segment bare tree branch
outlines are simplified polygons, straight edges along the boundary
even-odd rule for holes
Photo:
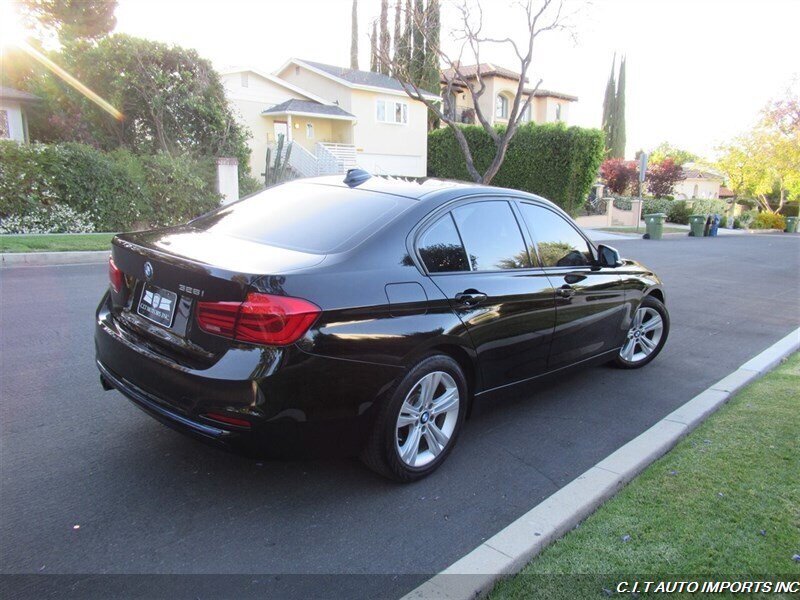
[[[393,74],[409,97],[423,103],[437,118],[451,129],[464,156],[468,173],[477,182],[490,183],[501,167],[511,140],[523,121],[542,82],[538,80],[533,89],[526,89],[527,75],[534,62],[534,42],[542,33],[565,30],[564,0],[521,0],[514,5],[523,13],[527,34],[526,39],[484,35],[483,9],[479,0],[455,0],[455,7],[458,18],[457,26],[451,32],[451,41],[455,42],[457,51],[448,53],[437,40],[438,36],[431,36],[425,24],[425,15],[415,11],[405,15],[422,34],[426,52],[433,52],[441,69],[440,90],[422,90],[418,75],[413,73],[407,64],[379,48],[377,57],[380,64]],[[497,129],[492,124],[491,114],[485,115],[481,100],[487,89],[481,58],[483,47],[490,44],[510,46],[518,60],[519,78],[505,129]],[[462,93],[469,94],[476,121],[492,139],[496,149],[494,158],[482,174],[477,168],[460,122],[454,96]],[[463,58],[467,54],[476,66],[470,72],[466,72]],[[495,110],[495,102],[489,102],[489,110]],[[434,99],[426,92],[442,95]]]

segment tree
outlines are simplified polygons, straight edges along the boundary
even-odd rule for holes
[[[377,24],[373,22],[372,34],[370,38],[371,46],[370,71],[375,72],[379,72],[378,47],[377,28]]]
[[[114,28],[116,24],[114,13],[118,4],[117,0],[19,0],[18,3],[24,15],[36,22],[45,32],[56,35],[62,44],[75,40],[90,40],[99,38],[109,34]]]
[[[401,0],[396,0],[395,7],[393,45],[393,59],[396,60],[403,52],[403,39],[402,9]]]
[[[606,156],[610,156],[613,139],[613,118],[615,111],[616,87],[615,75],[616,61],[616,55],[614,55],[611,71],[607,83],[603,104],[603,110],[602,129],[605,134],[605,150]]]
[[[427,32],[425,31],[426,17],[426,12],[423,0],[415,0],[414,5],[414,11],[412,17],[412,36],[411,73],[414,77],[414,82],[421,86],[424,75],[425,63],[425,40]]]
[[[800,98],[790,92],[784,100],[770,103],[762,114],[762,119],[755,128],[721,149],[717,166],[727,177],[729,186],[737,195],[754,197],[765,212],[779,212],[787,201],[800,197],[800,117]]]
[[[427,9],[424,14],[425,20],[424,26],[427,37],[422,75],[420,79],[420,86],[426,90],[434,91],[440,88],[441,71],[439,65],[439,58],[434,49],[440,46],[440,11],[439,0],[429,0]],[[428,111],[428,130],[438,128],[439,122],[434,112]]]
[[[680,149],[671,145],[665,141],[658,145],[649,155],[650,161],[654,163],[661,162],[667,159],[672,159],[676,165],[681,166],[688,162],[695,162],[699,160],[698,156],[686,150]]]
[[[388,27],[388,0],[382,0],[381,4],[380,23],[380,32],[379,45],[381,54],[389,54],[391,42]],[[378,64],[378,71],[382,73],[389,74],[390,72],[388,66],[383,64],[379,61]]]
[[[392,57],[397,61],[399,65],[405,65],[405,69],[410,69],[413,39],[413,21],[412,0],[406,0],[404,15],[404,30],[402,36],[402,40],[401,47],[403,51],[400,56]],[[402,0],[397,0],[398,4]]]
[[[241,165],[247,164],[250,152],[246,143],[248,133],[237,124],[227,104],[221,82],[210,62],[198,56],[197,51],[118,34],[100,39],[97,43],[73,42],[66,45],[53,59],[124,114],[122,121],[114,119],[81,94],[65,86],[50,73],[41,73],[26,86],[29,90],[45,99],[44,106],[30,114],[31,137],[40,141],[74,141],[82,139],[101,149],[127,148],[137,153],[150,154],[164,152],[173,155],[188,153],[197,156],[236,156]],[[82,128],[74,131],[77,123]]]
[[[615,194],[623,195],[632,187],[638,176],[638,169],[635,161],[626,161],[621,158],[608,158],[601,164],[600,171],[601,175],[610,191]]]
[[[350,68],[356,70],[359,68],[358,61],[358,23],[357,4],[357,0],[353,0],[351,16],[351,38],[350,61]]]
[[[683,168],[671,158],[666,158],[658,162],[651,162],[646,174],[646,182],[648,192],[657,198],[663,198],[672,194],[676,184],[683,179]]]
[[[389,66],[408,96],[425,104],[434,115],[452,129],[464,158],[469,175],[477,182],[490,183],[497,173],[505,158],[508,147],[529,107],[541,80],[530,91],[526,91],[526,75],[533,62],[535,40],[545,32],[564,29],[563,0],[535,0],[528,0],[515,5],[521,10],[520,20],[526,24],[526,39],[516,40],[506,37],[492,37],[483,33],[483,13],[480,2],[464,0],[454,6],[459,15],[459,25],[449,36],[458,46],[457,53],[447,53],[426,28],[425,10],[421,0],[416,0],[413,14],[406,13],[406,19],[413,19],[415,37],[414,44],[415,59],[407,66],[383,52],[378,59]],[[510,108],[507,126],[495,128],[483,112],[481,98],[488,89],[478,66],[474,85],[463,71],[463,57],[467,52],[477,65],[481,65],[481,49],[493,45],[508,46],[518,59],[520,77],[513,103]],[[472,99],[477,120],[490,137],[495,149],[494,156],[488,166],[479,171],[467,139],[450,106],[454,86],[463,87]],[[425,51],[436,55],[438,63],[446,68],[442,75],[444,89],[425,90],[421,85],[415,67],[420,40]],[[436,94],[435,100],[429,93]]]
[[[613,128],[612,126],[613,134],[610,156],[617,158],[624,158],[626,142],[625,113],[626,62],[626,57],[623,56],[620,64],[616,95],[614,103]]]

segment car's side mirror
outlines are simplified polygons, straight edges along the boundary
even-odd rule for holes
[[[598,261],[600,266],[607,267],[617,267],[623,264],[619,253],[615,248],[600,244],[597,249],[598,251]]]

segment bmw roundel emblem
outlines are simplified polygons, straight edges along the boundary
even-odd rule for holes
[[[152,264],[148,261],[144,263],[144,273],[147,280],[151,280],[153,275],[153,268]]]

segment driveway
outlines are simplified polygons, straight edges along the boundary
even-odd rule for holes
[[[51,589],[77,597],[107,597],[115,591],[130,596],[205,597],[263,595],[267,588],[282,597],[398,597],[439,571],[683,403],[800,325],[800,235],[753,235],[710,239],[614,240],[622,254],[650,265],[664,278],[673,329],[663,354],[644,370],[625,372],[601,366],[512,393],[470,420],[452,457],[434,476],[412,485],[396,485],[372,474],[354,460],[299,462],[256,462],[207,447],[167,429],[142,413],[117,392],[102,392],[93,360],[93,310],[106,284],[105,265],[3,269],[0,274],[0,573],[40,575],[0,580],[2,597],[43,596]],[[218,576],[143,578],[135,574],[214,574]],[[87,574],[130,575],[99,578]]]

